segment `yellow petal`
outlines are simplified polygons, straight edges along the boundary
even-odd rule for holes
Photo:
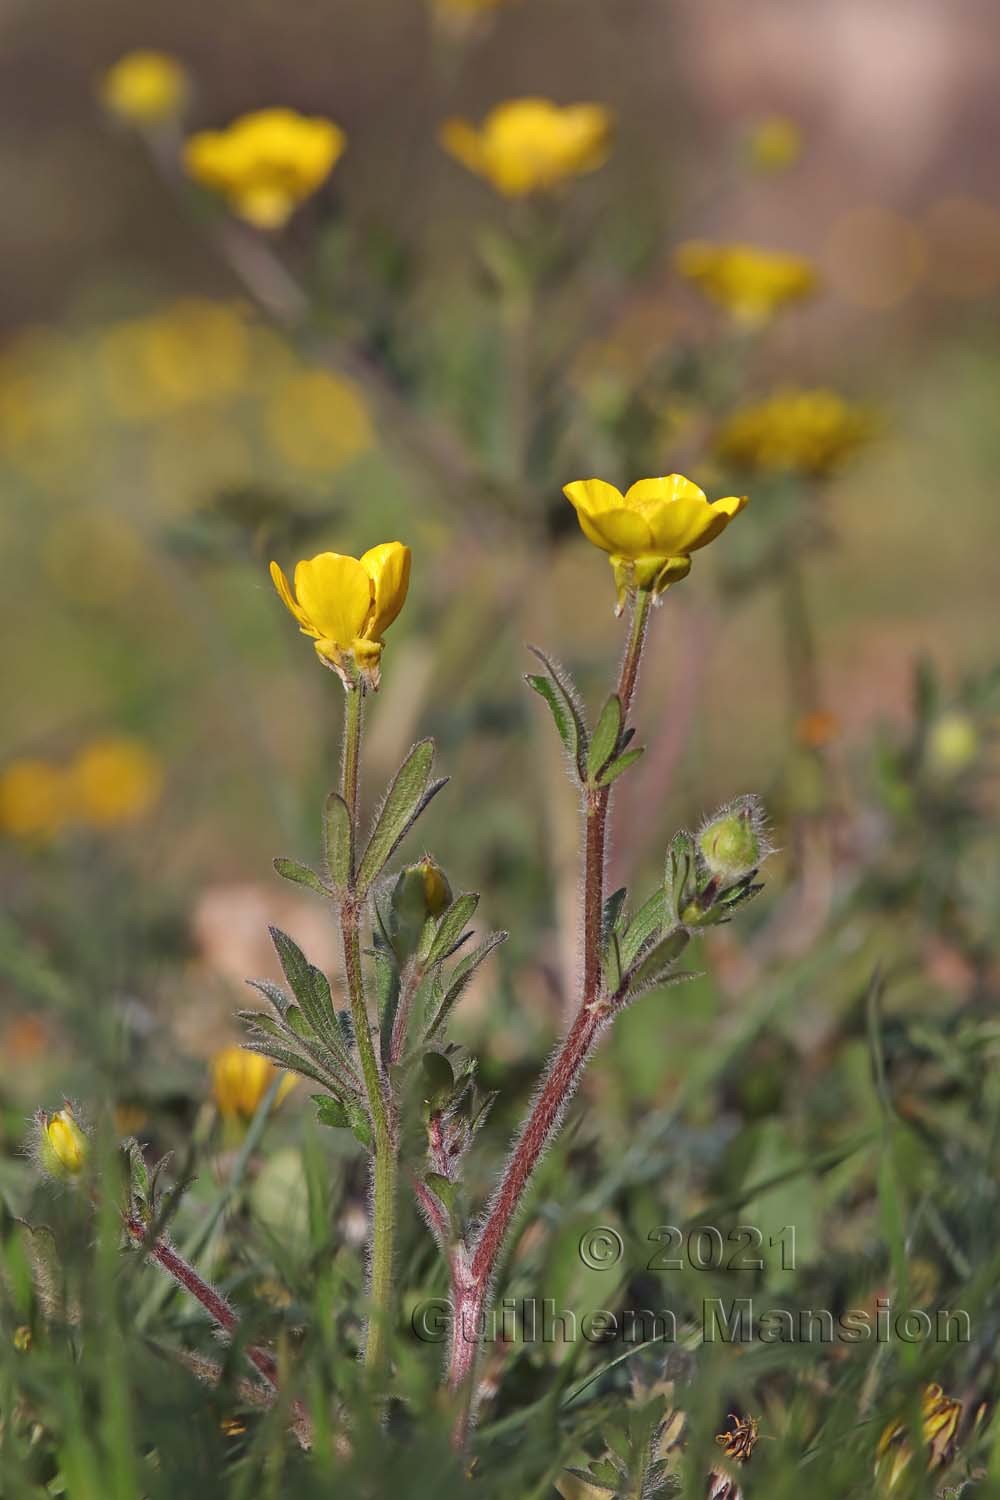
[[[439,141],[443,148],[471,171],[480,174],[485,170],[485,156],[480,134],[468,121],[454,117],[444,122],[439,131]]]
[[[581,528],[589,540],[610,553],[616,553],[628,558],[634,558],[649,553],[655,546],[652,530],[646,519],[635,512],[622,508],[606,510],[590,517],[578,512]]]
[[[298,563],[295,572],[295,593],[300,606],[307,618],[311,633],[344,646],[364,634],[371,613],[373,593],[372,581],[366,568],[354,558],[328,552]]]
[[[309,620],[294,598],[286,576],[281,567],[273,560],[270,564],[270,575],[279,596],[286,607],[303,629],[309,630]]]
[[[592,478],[573,482],[563,486],[563,492],[578,511],[591,515],[601,511],[622,507],[624,498],[618,488],[603,480]]]
[[[708,544],[725,529],[731,519],[741,511],[748,502],[748,496],[741,497],[726,497],[714,502],[707,507],[713,517],[696,538],[685,550],[690,551],[697,550]]]
[[[363,554],[360,562],[372,578],[374,609],[365,634],[377,641],[400,612],[407,596],[410,575],[411,555],[409,547],[397,542],[382,543]]]
[[[705,502],[706,497],[703,491],[684,476],[675,473],[667,476],[640,480],[631,485],[625,496],[625,505],[643,510],[646,503],[653,500],[672,502],[679,499],[693,499]]]

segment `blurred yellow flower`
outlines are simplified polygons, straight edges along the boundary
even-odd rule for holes
[[[109,401],[118,415],[129,421],[157,418],[186,406],[227,399],[240,392],[251,378],[251,344],[249,319],[241,305],[196,298],[183,298],[149,316],[124,320],[104,332],[98,347],[98,366]]]
[[[373,445],[373,428],[367,409],[357,389],[347,380],[331,372],[320,370],[301,370],[280,383],[266,410],[267,432],[275,449],[289,465],[311,472],[331,472],[340,469]]]
[[[751,129],[747,141],[751,163],[762,171],[779,172],[795,164],[802,152],[802,133],[795,121],[785,116],[775,115],[760,119]]]
[[[701,548],[718,536],[747,503],[747,497],[728,497],[710,503],[702,490],[678,473],[664,477],[644,479],[633,484],[624,495],[615,486],[600,479],[579,480],[564,486],[564,494],[575,507],[582,532],[594,545],[609,553],[618,591],[619,610],[627,592],[633,589],[651,590],[658,595],[690,571],[690,553]]]
[[[147,49],[139,49],[126,54],[105,72],[99,86],[99,94],[104,105],[120,119],[137,126],[157,125],[175,118],[184,108],[189,96],[189,83],[186,71],[176,58],[163,52]]]
[[[13,1346],[17,1352],[23,1353],[30,1351],[33,1343],[33,1338],[32,1331],[28,1325],[20,1325],[15,1330],[12,1339]]]
[[[39,758],[22,758],[10,762],[0,772],[0,830],[17,838],[48,838],[58,832],[66,824],[69,808],[68,786],[65,775],[59,768]]]
[[[817,289],[817,278],[813,265],[805,258],[738,243],[717,245],[701,240],[691,240],[679,246],[674,257],[678,273],[696,285],[708,299],[725,308],[735,320],[748,326],[758,326],[769,321],[783,305],[805,299]]]
[[[979,734],[975,722],[968,714],[956,709],[942,714],[930,727],[927,734],[925,753],[928,768],[933,775],[946,779],[961,775],[975,763],[981,747]]]
[[[221,194],[236,214],[260,229],[281,229],[298,206],[321,186],[346,147],[346,134],[326,117],[305,117],[292,109],[270,108],[244,115],[220,131],[202,131],[188,138],[183,159],[188,174],[200,184]]]
[[[223,1120],[249,1121],[255,1114],[262,1100],[279,1072],[268,1058],[233,1044],[219,1051],[212,1060],[211,1069],[213,1099]],[[275,1102],[280,1102],[295,1086],[296,1080],[293,1075],[284,1074]]]
[[[601,105],[587,103],[562,107],[545,98],[524,98],[503,102],[488,113],[479,129],[464,119],[447,119],[438,135],[443,148],[474,173],[484,178],[503,196],[514,198],[550,190],[564,181],[599,168],[608,158],[613,122],[612,113]]]
[[[749,470],[793,471],[813,476],[826,476],[840,467],[873,437],[878,427],[873,413],[865,407],[848,401],[832,390],[821,388],[805,390],[791,388],[777,391],[766,400],[738,409],[724,424],[716,440],[716,455],[724,462]]]
[[[927,1471],[933,1472],[946,1466],[955,1451],[955,1436],[962,1413],[962,1403],[945,1395],[940,1384],[930,1384],[924,1387],[921,1404],[923,1440],[927,1448]],[[884,1493],[890,1493],[897,1487],[913,1457],[908,1424],[904,1421],[894,1421],[887,1425],[880,1437],[877,1448],[875,1470],[880,1489]]]
[[[402,609],[408,590],[411,559],[410,548],[398,542],[387,542],[370,549],[359,559],[330,552],[297,563],[294,576],[294,596],[283,570],[273,561],[270,566],[271,576],[280,598],[298,622],[302,633],[313,638],[319,659],[338,672],[348,686],[356,669],[369,687],[378,688],[383,634]]]
[[[39,1132],[38,1143],[39,1160],[44,1170],[52,1176],[63,1177],[78,1176],[84,1168],[88,1152],[87,1138],[75,1119],[72,1108],[67,1102],[62,1109],[51,1116],[42,1110],[36,1117]]]
[[[73,810],[82,821],[97,827],[113,826],[134,821],[142,817],[158,801],[163,785],[163,770],[158,758],[142,743],[132,738],[115,736],[96,740],[82,750],[68,773],[73,799]]]

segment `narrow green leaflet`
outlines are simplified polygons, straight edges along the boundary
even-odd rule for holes
[[[689,935],[685,929],[679,928],[668,933],[651,947],[628,974],[629,995],[636,995],[662,981],[666,976],[689,942]]]
[[[271,927],[269,931],[285,976],[313,1033],[329,1050],[342,1066],[352,1070],[351,1061],[343,1045],[342,1035],[336,1021],[329,983],[325,975],[308,961],[294,940],[277,928]]]
[[[509,937],[506,931],[491,933],[481,945],[457,964],[452,971],[442,998],[424,1035],[426,1040],[430,1040],[442,1027],[470,982],[476,970],[495,948]]]
[[[632,965],[645,944],[655,935],[660,934],[667,919],[667,892],[660,887],[639,909],[628,925],[621,941],[621,961],[626,968]]]
[[[549,705],[557,730],[582,782],[586,779],[587,733],[579,706],[578,696],[570,678],[561,672],[542,651],[535,647],[528,647],[546,669],[546,677],[527,673],[525,680]]]
[[[434,754],[434,742],[428,738],[414,746],[400,767],[387,793],[358,869],[355,885],[360,896],[366,894],[389,860],[406,833],[434,795],[446,784],[446,778],[430,784],[430,776]]]
[[[323,829],[325,858],[330,879],[337,888],[343,890],[349,885],[351,870],[351,832],[350,815],[344,799],[337,792],[331,792],[327,797],[324,809]]]
[[[596,779],[596,786],[603,788],[611,784],[641,758],[645,751],[645,747],[637,747],[619,756],[604,767]]]
[[[291,882],[304,886],[323,896],[329,896],[329,892],[321,879],[312,869],[298,862],[284,858],[276,858],[273,862],[274,869],[279,876]]]
[[[587,754],[586,767],[588,780],[592,783],[599,784],[600,773],[605,769],[617,750],[623,725],[621,704],[617,694],[611,694],[604,705],[593,733]]]

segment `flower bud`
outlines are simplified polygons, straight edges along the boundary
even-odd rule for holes
[[[764,809],[757,798],[748,795],[724,808],[701,829],[698,838],[698,848],[705,865],[713,878],[726,885],[743,879],[760,866],[772,849],[766,835]]]
[[[83,1170],[88,1156],[88,1139],[75,1119],[71,1105],[66,1103],[63,1109],[51,1115],[43,1111],[36,1116],[38,1128],[38,1157],[43,1170],[51,1176],[64,1179],[78,1177]]]
[[[397,955],[403,960],[416,950],[426,922],[431,918],[437,917],[452,901],[451,887],[442,869],[428,855],[418,862],[405,868],[396,879],[391,898],[392,923]]]

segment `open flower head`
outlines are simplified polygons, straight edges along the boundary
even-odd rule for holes
[[[0,770],[0,833],[23,839],[49,839],[58,833],[68,821],[70,811],[67,778],[61,769],[40,758],[24,757],[10,762]]]
[[[584,103],[564,107],[544,98],[524,98],[507,101],[491,110],[479,128],[463,119],[450,119],[442,125],[439,137],[443,147],[467,168],[489,182],[498,193],[511,199],[549,191],[568,179],[595,170],[605,162],[610,150],[613,116],[600,104]]]
[[[409,548],[398,542],[388,542],[370,549],[359,559],[330,552],[299,562],[294,571],[294,591],[278,563],[271,562],[271,578],[283,602],[298,622],[302,632],[313,639],[319,659],[339,673],[347,686],[352,686],[359,674],[366,686],[378,687],[384,633],[403,608],[408,589],[411,557]]]
[[[188,173],[197,183],[221,194],[238,216],[261,229],[281,229],[299,205],[320,188],[346,147],[346,135],[335,123],[323,117],[306,117],[288,108],[270,108],[244,115],[220,131],[203,131],[191,136],[185,144],[184,163]]]
[[[138,49],[123,56],[104,73],[99,86],[100,99],[107,109],[124,122],[141,128],[161,125],[178,117],[186,105],[190,90],[186,71],[177,59],[164,52],[148,49]]]
[[[765,324],[785,305],[806,299],[817,289],[817,278],[813,265],[806,258],[738,243],[717,245],[699,239],[681,244],[676,251],[675,264],[679,274],[696,285],[708,299],[725,309],[739,323],[751,327]]]
[[[824,478],[839,469],[876,435],[877,425],[874,413],[864,406],[847,401],[835,391],[822,388],[807,390],[791,388],[777,391],[766,400],[736,410],[724,424],[716,441],[716,455],[724,462],[749,471],[784,471]]]
[[[279,1072],[266,1057],[236,1045],[221,1049],[213,1058],[211,1067],[213,1100],[223,1120],[247,1123],[252,1119],[265,1095]],[[296,1085],[294,1075],[285,1074],[278,1092],[277,1103]]]
[[[37,1158],[44,1171],[50,1176],[66,1179],[79,1176],[85,1167],[88,1153],[88,1141],[75,1116],[71,1105],[67,1101],[62,1109],[52,1114],[41,1110],[35,1117],[37,1132]]]
[[[564,493],[575,508],[582,533],[595,545],[609,553],[618,591],[619,611],[628,592],[635,589],[649,590],[658,595],[690,572],[690,554],[708,544],[718,536],[747,503],[747,497],[727,497],[710,503],[703,491],[682,475],[637,480],[624,495],[615,486],[600,479],[579,480],[564,486]]]
[[[963,1408],[960,1402],[947,1396],[939,1384],[928,1384],[924,1389],[921,1402],[922,1434],[927,1453],[926,1466],[929,1473],[939,1470],[949,1463],[955,1451],[957,1431]],[[877,1448],[875,1469],[880,1493],[891,1493],[896,1490],[913,1457],[909,1426],[904,1420],[892,1421],[882,1432]]]

